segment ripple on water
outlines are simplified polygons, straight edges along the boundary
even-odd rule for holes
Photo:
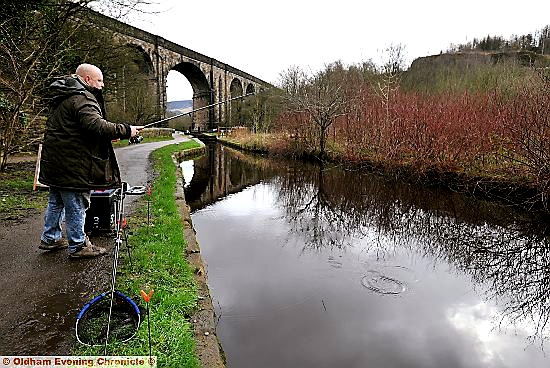
[[[411,283],[417,281],[414,271],[404,266],[383,265],[376,269],[372,268],[367,269],[366,274],[361,279],[362,286],[378,294],[387,295],[397,295],[406,291]]]

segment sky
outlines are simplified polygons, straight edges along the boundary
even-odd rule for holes
[[[143,9],[159,13],[134,15],[125,22],[244,71],[270,83],[277,84],[280,73],[292,66],[298,66],[309,72],[316,72],[327,64],[340,60],[346,65],[361,63],[370,59],[376,63],[382,63],[385,49],[392,45],[404,46],[406,64],[410,64],[415,58],[445,52],[451,45],[464,43],[490,35],[507,37],[537,32],[550,23],[550,0],[521,1],[497,0],[463,0],[459,1],[427,0],[360,1],[356,0],[280,0],[267,2],[255,0],[211,0],[207,1],[163,0],[150,0],[154,3]],[[190,99],[193,92],[185,77],[176,78],[179,73],[171,72],[168,77],[168,101]]]

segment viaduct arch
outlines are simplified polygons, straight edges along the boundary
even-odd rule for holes
[[[115,32],[115,37],[120,43],[138,49],[144,56],[144,64],[139,68],[147,73],[156,98],[156,114],[159,119],[164,118],[166,114],[166,83],[169,70],[174,70],[185,76],[193,88],[193,108],[197,109],[249,93],[257,93],[272,86],[268,83],[245,72],[207,56],[194,51],[135,27],[98,13],[93,12],[97,25],[103,26]],[[236,100],[231,103],[218,105],[195,113],[193,117],[194,130],[204,130],[231,123],[239,114],[241,101]]]

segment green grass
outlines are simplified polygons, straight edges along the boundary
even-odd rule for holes
[[[33,184],[35,169],[35,161],[11,163],[4,172],[0,172],[0,220],[5,219],[19,219],[29,215],[28,210],[38,210],[42,211],[46,208],[48,192],[47,190],[41,190],[33,191]],[[172,140],[172,137],[145,137],[141,144],[145,143]],[[113,148],[123,147],[128,145],[128,140],[121,140],[117,142],[113,142]]]
[[[18,219],[29,215],[29,210],[43,210],[47,203],[47,191],[33,191],[33,182],[34,178],[35,162],[22,162],[11,164],[8,166],[5,172],[0,172],[0,219]]]
[[[138,305],[145,307],[145,302],[139,296],[140,289],[148,292],[152,287],[155,291],[150,303],[152,351],[158,358],[158,366],[180,368],[200,366],[195,350],[193,327],[187,318],[195,311],[198,298],[192,270],[185,259],[184,254],[187,242],[184,237],[182,220],[175,200],[174,191],[176,184],[176,170],[171,157],[173,153],[201,146],[194,141],[162,147],[153,153],[155,169],[159,174],[152,186],[150,202],[151,214],[151,225],[147,227],[147,194],[142,199],[140,208],[128,219],[133,232],[129,240],[132,247],[132,265],[125,261],[117,280],[117,289],[132,297]],[[149,355],[146,316],[135,338],[125,343],[109,343],[108,355]],[[104,347],[95,347],[89,348],[79,345],[73,353],[80,355],[103,355]],[[125,252],[121,250],[120,255],[124,256]]]

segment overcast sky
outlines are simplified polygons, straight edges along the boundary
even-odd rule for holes
[[[550,23],[550,0],[519,1],[497,0],[463,0],[459,1],[427,0],[360,1],[356,0],[280,0],[267,2],[256,0],[213,0],[205,1],[163,0],[151,0],[157,3],[148,7],[161,13],[140,15],[128,21],[132,25],[242,70],[270,83],[277,83],[281,72],[294,65],[316,72],[326,64],[339,60],[347,64],[354,64],[371,59],[376,62],[380,62],[383,50],[394,43],[405,46],[405,54],[408,64],[417,57],[435,54],[447,50],[451,44],[463,43],[489,35],[506,37],[534,33]],[[191,99],[192,92],[185,78],[175,79],[171,72],[168,81],[168,100]]]

